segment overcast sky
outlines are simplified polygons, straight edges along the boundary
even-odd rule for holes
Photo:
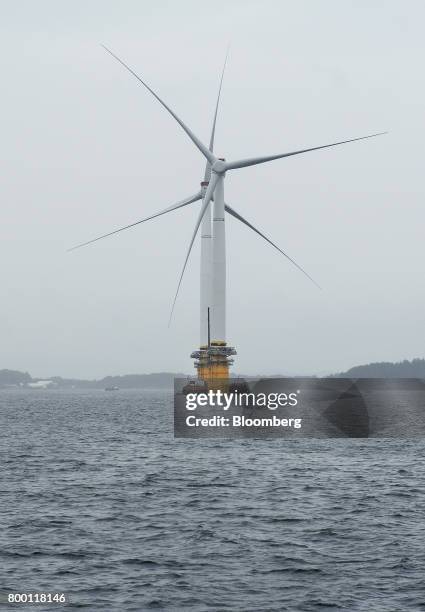
[[[168,317],[178,278],[199,209],[196,204],[77,251],[65,252],[68,247],[149,215],[196,191],[204,171],[204,159],[181,129],[149,93],[99,46],[104,42],[147,79],[203,141],[208,140],[220,72],[227,44],[231,44],[217,129],[216,153],[229,159],[289,151],[386,130],[389,135],[228,173],[225,183],[226,200],[291,255],[324,287],[321,292],[266,242],[231,217],[227,224],[228,264],[228,340],[238,350],[234,371],[249,373],[323,373],[341,370],[363,362],[424,357],[425,286],[423,281],[425,201],[424,196],[425,85],[423,76],[425,4],[421,1],[312,0],[120,1],[1,0],[1,165],[0,258],[2,263],[0,367],[28,370],[35,376],[57,375],[87,377],[151,371],[193,371],[189,354],[199,344],[199,239],[195,245],[170,329]]]

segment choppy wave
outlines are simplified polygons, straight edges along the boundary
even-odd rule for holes
[[[66,592],[73,608],[124,612],[149,610],[242,612],[340,610],[385,612],[425,609],[423,570],[425,560],[424,483],[425,443],[421,440],[336,439],[328,440],[173,440],[171,394],[164,392],[33,392],[4,391],[0,393],[1,462],[0,493],[0,560],[3,592]],[[50,605],[34,607],[19,606],[15,609],[54,610]]]

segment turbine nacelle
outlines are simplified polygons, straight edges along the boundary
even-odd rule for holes
[[[212,171],[217,174],[224,174],[226,171],[226,166],[225,159],[223,158],[217,158],[215,162],[212,165]]]
[[[209,180],[205,180],[200,183],[201,189],[202,198],[204,197],[207,190],[209,184]]]

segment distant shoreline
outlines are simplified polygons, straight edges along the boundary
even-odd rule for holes
[[[146,374],[134,374],[118,376],[107,376],[98,380],[89,380],[56,376],[41,378],[34,378],[27,372],[5,369],[1,369],[0,374],[0,388],[43,388],[43,383],[48,383],[57,388],[102,389],[118,387],[120,389],[172,389],[176,378],[192,378],[195,374],[188,374],[169,372],[162,372]],[[379,362],[356,366],[346,371],[327,375],[331,377],[362,378],[425,378],[425,359],[417,358],[410,361],[406,360],[398,362]],[[243,376],[243,374],[236,374],[233,376]],[[265,378],[266,375],[257,375]]]

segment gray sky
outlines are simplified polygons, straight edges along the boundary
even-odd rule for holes
[[[425,4],[420,1],[313,0],[191,1],[1,1],[0,29],[2,90],[1,101],[1,162],[0,257],[2,262],[0,367],[30,370],[33,375],[96,376],[166,370],[192,372],[190,352],[198,346],[199,240],[195,245],[170,329],[166,326],[173,295],[199,208],[194,205],[70,254],[66,248],[166,207],[196,190],[204,169],[203,157],[159,104],[98,45],[104,42],[146,78],[204,142],[208,139],[220,71],[228,41],[231,45],[217,130],[216,153],[229,159],[284,152],[389,129],[387,136],[231,172],[226,179],[226,200],[282,247],[321,284],[321,292],[271,247],[234,219],[228,219],[228,341],[238,349],[235,371],[250,373],[324,373],[375,360],[397,360],[424,355],[425,290],[423,280],[425,210],[423,169],[425,88],[423,78]]]

